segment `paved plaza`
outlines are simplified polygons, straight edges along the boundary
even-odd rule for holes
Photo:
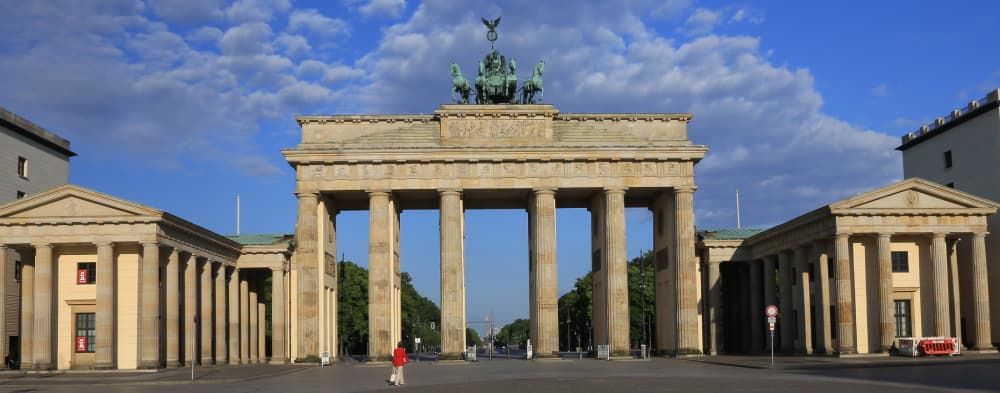
[[[648,361],[598,361],[593,359],[532,361],[499,359],[468,364],[411,363],[406,370],[406,386],[397,387],[387,386],[389,367],[353,363],[321,368],[312,366],[245,366],[196,368],[196,380],[191,383],[189,368],[143,373],[111,372],[104,373],[0,374],[0,392],[216,392],[358,392],[395,390],[414,392],[605,392],[740,391],[763,392],[789,391],[831,392],[1000,391],[1000,355],[942,359],[866,358],[862,359],[839,359],[808,357],[777,357],[775,367],[770,368],[766,357],[729,357],[674,359],[655,359]]]

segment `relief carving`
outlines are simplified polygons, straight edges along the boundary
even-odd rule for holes
[[[452,137],[469,138],[542,138],[546,136],[544,121],[540,120],[520,119],[500,120],[502,119],[451,119],[448,125],[448,135]]]

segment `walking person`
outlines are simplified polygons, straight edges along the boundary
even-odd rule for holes
[[[404,343],[400,341],[395,349],[393,353],[393,365],[394,385],[397,386],[405,384],[403,367],[409,362],[409,360],[404,347]]]

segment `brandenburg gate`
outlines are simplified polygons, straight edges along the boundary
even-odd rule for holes
[[[528,211],[531,340],[538,356],[552,356],[558,349],[556,238],[556,208],[585,206],[591,213],[591,243],[594,284],[594,343],[610,345],[611,355],[626,355],[629,350],[629,313],[625,232],[625,208],[646,207],[653,211],[658,351],[665,353],[702,353],[699,311],[700,278],[695,253],[695,229],[693,220],[694,166],[708,150],[687,140],[688,114],[563,114],[550,104],[450,104],[441,106],[431,115],[350,115],[297,117],[302,129],[302,143],[282,152],[296,172],[296,194],[298,198],[297,242],[292,271],[292,330],[294,358],[304,358],[325,351],[336,352],[336,216],[339,211],[368,209],[370,216],[369,253],[369,359],[387,359],[401,335],[399,216],[404,209],[440,209],[441,334],[443,358],[457,358],[464,350],[466,321],[464,231],[464,210],[482,208],[522,208]]]

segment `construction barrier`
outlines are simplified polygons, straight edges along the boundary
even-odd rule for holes
[[[897,339],[897,346],[899,355],[906,356],[912,356],[959,355],[961,347],[957,338],[951,337],[924,337],[920,338],[908,337]]]

